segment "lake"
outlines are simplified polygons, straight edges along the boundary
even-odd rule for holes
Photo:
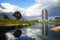
[[[26,27],[21,29],[22,30],[22,34],[20,38],[17,40],[60,40],[60,32],[55,32],[51,30],[49,30],[51,28],[55,27],[55,24],[48,24],[48,30],[48,34],[46,36],[42,35],[42,26],[43,28],[42,24],[34,24],[36,25]],[[12,35],[9,36],[12,37]],[[7,35],[9,35],[8,33]],[[13,31],[12,30],[12,32],[13,32]]]
[[[50,30],[49,29],[56,26],[53,24],[48,24],[48,34],[46,36],[42,35],[42,25],[40,24],[36,24],[38,25],[34,25],[26,28],[21,29],[23,33],[22,32],[22,36],[27,36],[31,38],[35,38],[35,40],[60,40],[60,33],[59,32],[55,32]]]

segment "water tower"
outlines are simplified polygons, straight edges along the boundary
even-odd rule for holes
[[[46,22],[43,22],[42,27],[42,33],[43,35],[47,35],[48,33],[48,21],[47,23],[48,17],[48,13],[47,9],[43,9],[42,12],[42,20]]]

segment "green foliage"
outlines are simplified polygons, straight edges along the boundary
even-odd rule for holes
[[[12,15],[17,19],[21,19],[21,17],[22,17],[20,12],[18,11],[17,11]]]
[[[9,19],[8,16],[4,13],[2,13],[2,18],[5,19]]]
[[[35,22],[31,21],[24,21],[20,20],[8,19],[10,20],[6,19],[0,19],[0,26],[17,26],[21,27],[30,26],[35,24]]]

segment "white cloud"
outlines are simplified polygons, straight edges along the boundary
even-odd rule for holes
[[[45,6],[44,6],[41,4],[36,4],[34,5],[33,5],[27,8],[26,11],[26,16],[33,16],[42,15],[42,9],[46,8],[51,5]]]
[[[5,12],[14,12],[15,10],[14,11],[15,6],[8,3],[1,3],[2,7],[6,8],[2,10]]]
[[[49,5],[56,4],[60,1],[58,0],[35,0],[37,4],[38,3],[44,5],[48,5],[51,4]]]
[[[27,12],[26,16],[32,16],[41,15],[41,9],[42,5],[40,4],[37,4],[33,5],[29,7],[26,9],[26,14]]]
[[[17,5],[13,5],[9,3],[1,3],[1,6],[5,8],[5,9],[0,8],[1,11],[4,12],[13,12],[18,11],[22,12],[26,9],[16,6]]]

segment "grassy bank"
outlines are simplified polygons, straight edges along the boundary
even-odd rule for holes
[[[3,27],[22,27],[20,28],[33,25],[37,22],[29,21],[24,21],[20,20],[8,19],[0,19],[0,28]]]

